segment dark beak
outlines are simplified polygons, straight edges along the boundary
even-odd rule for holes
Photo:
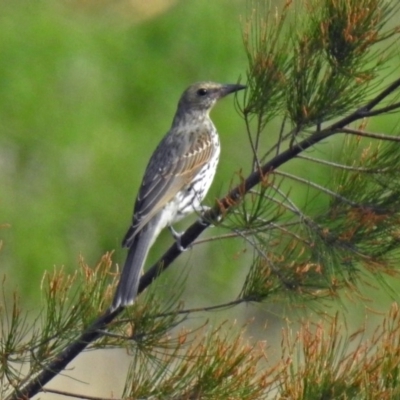
[[[230,94],[246,88],[248,86],[237,84],[226,84],[221,87],[221,89],[220,96],[223,97]]]

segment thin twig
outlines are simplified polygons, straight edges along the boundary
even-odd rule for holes
[[[309,241],[300,236],[294,232],[288,229],[287,230],[285,225],[279,225],[271,223],[272,227],[279,230],[287,235],[291,236],[300,242],[304,242],[303,243],[308,245],[309,246],[311,245]],[[292,225],[298,225],[302,222],[297,221]]]
[[[255,145],[251,134],[250,123],[247,114],[246,114],[244,119],[245,123],[246,130],[249,141],[252,151],[253,155],[252,170],[260,169],[260,166],[257,154],[257,145]]]
[[[288,206],[282,202],[276,201],[275,197],[269,196],[264,194],[264,197],[268,198],[270,200],[274,201],[279,204],[279,205],[284,206],[295,214],[301,217],[304,217],[304,215],[301,211],[299,207],[295,204],[293,200],[278,187],[280,186],[271,185],[271,186],[275,192],[283,198],[283,200],[290,204]],[[274,174],[276,171],[275,169]]]
[[[262,251],[256,242],[252,240],[248,237],[244,236],[241,235],[245,241],[249,243],[259,255],[262,258],[266,260],[269,266],[274,273],[281,281],[285,286],[292,286],[292,284],[288,281],[285,278],[282,274],[279,268],[276,267],[274,263],[266,253]]]
[[[358,172],[369,173],[383,173],[387,172],[390,168],[372,168],[358,167],[346,165],[325,160],[311,157],[299,154],[296,158],[303,159],[309,161],[336,168],[346,170]]]
[[[340,131],[347,134],[351,134],[360,136],[365,137],[371,138],[388,141],[400,142],[400,136],[389,135],[370,132],[365,131],[346,127],[345,127],[340,130]]]
[[[360,108],[353,113],[348,116],[335,124],[331,125],[334,130],[341,126],[345,126],[341,123],[346,122],[346,125],[359,119],[370,116],[369,114],[374,107],[380,103],[387,97],[395,91],[400,85],[400,77],[394,81],[385,89],[363,107]],[[374,116],[384,113],[386,109],[390,106],[375,110]],[[345,121],[347,120],[350,122]]]
[[[370,111],[364,116],[369,117],[371,117],[379,115],[385,113],[385,114],[389,114],[392,111],[397,111],[400,107],[400,102],[398,102],[372,111]]]
[[[235,232],[225,234],[217,235],[197,240],[191,246],[204,244],[206,243],[215,241],[240,237],[242,237]],[[301,222],[296,221],[284,223],[280,225],[274,223],[269,221],[265,221],[265,224],[269,226],[267,227],[272,230],[277,229],[275,230],[280,230],[284,229],[289,226],[297,225]],[[246,229],[240,232],[245,235],[253,235],[259,233],[265,232],[266,227],[260,227],[258,228],[250,229]]]
[[[276,170],[274,173],[278,175],[283,176],[298,182],[305,184],[310,187],[312,187],[332,197],[337,198],[337,199],[354,207],[359,207],[360,203],[354,202],[323,186],[319,185],[314,182],[311,181],[292,174]]]
[[[202,307],[198,307],[189,309],[181,310],[174,312],[175,311],[160,314],[154,315],[154,319],[159,318],[163,318],[168,317],[174,315],[184,315],[186,316],[190,314],[201,312],[205,312],[212,311],[229,308],[247,301],[252,301],[250,300],[241,298],[225,303],[212,306]],[[118,323],[128,323],[132,320],[128,318],[124,319],[118,320]],[[120,337],[120,336],[112,334],[107,333],[107,335],[114,337]]]
[[[55,389],[43,388],[42,392],[47,393],[51,393],[61,395],[66,397],[70,397],[87,400],[116,400],[116,398],[108,398],[79,394],[75,394]]]
[[[283,118],[279,133],[278,138],[276,149],[276,155],[278,155],[280,151],[280,146],[281,144],[284,140],[284,130],[286,122],[287,117],[286,114]]]

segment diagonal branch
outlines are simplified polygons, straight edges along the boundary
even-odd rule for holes
[[[245,194],[262,181],[263,177],[309,148],[327,138],[342,131],[349,124],[364,118],[369,111],[400,87],[400,77],[364,106],[324,129],[317,130],[315,133],[281,153],[263,165],[259,171],[255,171],[249,175],[247,179],[241,184],[233,189],[223,198],[218,201],[218,205],[206,212],[203,217],[203,221],[197,221],[188,228],[182,236],[180,242],[183,248],[189,247],[203,231],[215,221],[216,221],[234,205],[238,203]],[[173,262],[181,253],[175,242],[167,251],[146,273],[141,279],[139,287],[139,293],[149,286],[153,280]]]
[[[347,125],[368,116],[372,109],[400,87],[400,77],[365,105],[352,113],[324,129],[319,129],[313,134],[300,142],[298,142],[266,163],[258,170],[250,174],[247,179],[229,192],[226,196],[219,200],[216,206],[204,213],[202,220],[194,223],[182,235],[180,243],[183,248],[190,246],[203,231],[241,201],[245,194],[262,181],[266,175],[314,145],[335,134],[342,132]],[[39,393],[46,384],[59,373],[78,355],[91,343],[103,335],[102,331],[123,309],[118,309],[111,313],[107,311],[97,319],[83,332],[79,338],[60,353],[54,359],[43,371],[21,388],[18,388],[4,400],[25,400]],[[139,293],[145,290],[157,277],[161,272],[165,271],[182,252],[176,242],[166,252],[155,265],[150,268],[140,281]],[[382,113],[386,111],[381,109]]]
[[[82,333],[80,337],[55,357],[53,361],[48,364],[38,375],[21,388],[16,388],[14,392],[4,400],[25,400],[32,397],[42,391],[43,386],[57,375],[78,355],[92,342],[93,342],[102,336],[101,330],[105,328],[122,310],[118,309],[113,313],[106,312],[97,319]]]

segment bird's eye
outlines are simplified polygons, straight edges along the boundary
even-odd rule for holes
[[[208,93],[207,89],[203,88],[201,88],[197,90],[197,94],[200,96],[203,96],[207,94]]]

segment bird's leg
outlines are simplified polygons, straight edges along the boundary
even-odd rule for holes
[[[178,246],[179,251],[183,252],[187,250],[189,249],[187,248],[182,246],[181,242],[181,238],[183,234],[182,232],[178,232],[171,226],[173,225],[169,225],[168,227],[172,235],[176,242],[177,248]]]
[[[188,250],[191,246],[186,247],[182,246],[181,242],[181,238],[183,234],[183,232],[178,232],[171,226],[173,225],[169,225],[168,228],[175,241],[179,251],[183,252]],[[202,225],[208,227],[214,227],[214,225],[210,223],[207,219],[204,218],[204,214],[212,208],[208,206],[199,206],[201,207],[195,209],[195,211],[197,211],[199,215],[198,222]],[[216,220],[218,221],[222,218],[220,217]]]
[[[199,216],[198,221],[201,225],[206,226],[213,226],[204,218],[204,214],[211,209],[211,207],[202,205],[199,210]]]

